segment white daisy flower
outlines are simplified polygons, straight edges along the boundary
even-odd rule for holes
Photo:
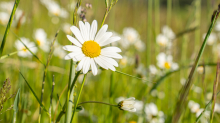
[[[21,50],[18,52],[18,56],[25,57],[32,57],[32,54],[27,50],[29,49],[25,49],[27,48],[18,40],[17,39],[15,43],[15,47],[17,50]],[[23,37],[21,38],[20,38],[23,43],[34,53],[38,52],[37,51],[37,47],[36,49],[34,42],[30,42],[29,39]]]
[[[139,40],[139,36],[140,37],[138,32],[133,28],[131,27],[126,27],[128,28],[124,28],[123,31],[123,35],[125,40],[131,44],[135,43],[137,40],[138,38]]]
[[[134,106],[135,102],[135,98],[133,97],[126,99],[120,102],[119,103],[118,105],[121,110],[124,110],[132,112],[136,112],[136,108]]]
[[[35,41],[36,39],[37,44],[43,51],[48,52],[49,52],[50,48],[49,43],[47,40],[47,35],[45,31],[41,28],[40,28],[36,30],[34,36]]]
[[[166,47],[168,44],[169,40],[165,35],[161,34],[159,34],[156,38],[156,42],[161,46]]]
[[[8,23],[10,16],[7,12],[0,12],[0,24],[5,25]]]
[[[143,109],[144,105],[143,101],[136,100],[134,106],[136,110],[137,113],[141,113]]]
[[[158,72],[157,68],[153,65],[150,65],[149,68],[149,72],[154,75],[156,75]]]
[[[197,103],[191,100],[188,102],[188,107],[189,107],[192,113],[196,113],[199,112],[200,108],[200,105]]]
[[[166,25],[164,27],[163,25],[162,32],[168,39],[174,39],[175,38],[175,34],[172,30],[171,28]]]
[[[197,71],[199,74],[203,74],[204,70],[204,67],[203,66],[199,66],[197,69]]]
[[[106,32],[108,27],[108,25],[103,25],[101,29],[99,30],[97,34],[96,35],[97,29],[97,22],[95,19],[92,23],[91,28],[89,23],[85,21],[85,25],[81,20],[79,23],[80,31],[77,27],[73,26],[70,28],[71,30],[74,34],[76,38],[76,39],[69,35],[67,35],[67,38],[75,45],[69,45],[63,46],[64,50],[70,51],[72,52],[65,56],[65,60],[72,59],[75,61],[80,61],[76,69],[79,72],[82,68],[85,75],[89,70],[90,66],[92,71],[93,75],[97,75],[98,70],[96,64],[107,70],[110,69],[113,71],[117,70],[114,67],[118,67],[118,63],[113,59],[112,58],[120,59],[123,57],[117,52],[121,52],[121,49],[112,46],[103,48],[102,47],[116,41],[120,40],[120,37],[112,37],[111,38],[112,34],[111,32]]]
[[[137,50],[141,52],[145,50],[146,46],[145,47],[145,43],[140,40],[137,41],[137,43],[136,41],[134,45]]]
[[[215,103],[214,111],[218,113],[220,113],[220,104],[219,103]]]
[[[207,40],[207,44],[209,45],[213,45],[217,40],[217,37],[215,33],[211,33]],[[205,39],[206,34],[207,33],[203,34],[203,39]]]
[[[170,69],[175,70],[179,68],[178,64],[177,63],[173,63],[173,59],[171,55],[167,55],[164,53],[160,53],[159,55],[158,53],[157,59],[158,63],[157,61],[158,68],[159,67],[162,69]]]
[[[145,108],[144,112],[145,111],[147,121],[150,123],[164,123],[165,121],[164,117],[164,113],[162,111],[158,111],[157,106],[153,103],[148,103],[150,104],[146,104]]]
[[[0,5],[0,9],[7,12],[7,13],[11,13],[12,10],[14,5],[14,1],[10,1],[12,2],[1,2]]]
[[[201,123],[209,123],[210,111],[208,111],[206,110],[203,114],[200,119]],[[200,117],[198,116],[205,110],[201,108],[201,109],[198,110],[198,112],[196,112],[196,117]]]

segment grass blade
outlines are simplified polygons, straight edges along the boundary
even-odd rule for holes
[[[13,109],[14,110],[12,123],[16,123],[16,115],[18,111],[18,108],[20,96],[20,90],[19,88],[15,98]]]
[[[214,113],[215,104],[216,100],[217,90],[219,80],[220,74],[220,60],[218,60],[217,67],[216,76],[216,80],[214,81],[213,88],[212,104],[212,109],[210,117],[210,123],[214,122],[213,121]]]
[[[40,101],[36,94],[27,81],[21,72],[22,71],[19,71],[22,77],[25,81],[32,93],[40,105],[42,108],[43,106],[44,111],[49,115],[49,113],[46,109],[45,107]]]
[[[128,76],[133,78],[141,80],[145,82],[149,81],[147,80],[145,80],[143,79],[132,75],[119,71],[116,70],[115,72]]]
[[[210,26],[203,43],[201,47],[197,57],[192,68],[185,85],[183,87],[180,92],[180,95],[176,104],[176,106],[173,117],[172,118],[172,123],[176,123],[178,122],[183,110],[184,110],[184,106],[186,102],[186,99],[193,84],[193,81],[191,81],[194,75],[195,71],[197,68],[202,55],[206,45],[207,41],[208,38],[211,33],[217,18],[217,16],[219,13],[219,11],[215,11],[214,14],[214,18],[213,18]]]
[[[15,0],[14,6],[10,16],[10,18],[5,31],[3,39],[1,44],[0,51],[0,58],[2,55],[5,44],[8,34],[10,28],[14,17],[14,15],[20,1],[21,0]]]

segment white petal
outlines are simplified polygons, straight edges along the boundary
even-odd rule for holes
[[[68,54],[63,58],[66,60],[68,60],[74,58],[74,56],[81,54],[83,53],[79,52],[76,52],[78,53],[73,52]]]
[[[81,59],[85,57],[85,55],[83,53],[81,54],[76,55],[72,58],[75,58],[72,60],[76,61],[78,61],[83,60]]]
[[[83,72],[85,75],[88,71],[90,66],[90,58],[88,57],[87,56],[84,64],[83,67]]]
[[[108,26],[109,25],[103,25],[102,27],[97,34],[95,38],[95,41],[99,40],[103,37],[107,30]]]
[[[108,62],[110,61],[108,61],[102,57],[100,57],[101,62],[106,66],[113,71],[115,71],[116,70],[114,66],[110,63]]]
[[[83,47],[82,46],[76,39],[69,35],[67,35],[67,38],[75,45],[79,47]]]
[[[121,59],[122,57],[120,54],[114,53],[113,52],[109,53],[105,53],[101,52],[101,55],[108,57],[116,58],[117,59]]]
[[[97,64],[103,68],[107,70],[108,70],[108,67],[106,66],[104,66],[106,65],[102,63],[99,57],[95,57],[94,59]]]
[[[105,56],[100,55],[99,57],[103,57],[105,59],[114,66],[117,67],[118,67],[118,63],[113,59]]]
[[[102,38],[95,40],[97,43],[101,43],[106,41],[107,40],[112,36],[112,32],[106,32],[102,37]]]
[[[114,37],[112,37],[107,40],[104,42],[99,43],[100,46],[104,46],[119,40],[122,38],[116,36]]]
[[[95,19],[92,23],[90,32],[90,36],[89,34],[90,38],[88,39],[93,40],[94,40],[96,32],[97,32],[97,21]]]
[[[111,46],[113,47],[108,47],[101,49],[101,52],[109,53],[112,52],[121,52],[121,49],[117,47],[115,47]]]
[[[84,42],[84,41],[81,34],[79,29],[77,27],[73,26],[71,26],[70,29],[73,33],[75,36],[81,43],[82,45]]]
[[[62,47],[64,48],[62,49],[69,51],[78,52],[76,51],[81,51],[81,48],[80,48],[76,46],[71,45],[67,45]]]
[[[86,41],[90,40],[90,24],[87,22],[85,22],[85,25],[87,33],[86,37]]]
[[[88,36],[86,27],[82,21],[79,21],[79,25],[81,34],[84,40],[84,41],[88,41]]]
[[[82,59],[79,63],[76,69],[76,71],[80,71],[82,68],[86,59],[86,57],[82,58]]]
[[[97,69],[96,65],[93,58],[91,58],[91,67],[93,75],[97,75],[98,70]]]

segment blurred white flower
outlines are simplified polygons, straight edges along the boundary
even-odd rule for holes
[[[65,9],[60,7],[60,6],[56,1],[48,0],[49,1],[45,0],[41,0],[42,4],[44,4],[47,9],[48,9],[49,15],[56,16],[63,18],[67,18],[69,14]]]
[[[199,74],[203,74],[204,70],[204,67],[203,66],[199,66],[197,69],[197,71]]]
[[[14,1],[9,1],[11,2],[1,2],[0,5],[0,9],[3,11],[7,12],[8,14],[11,13],[12,10],[14,5]]]
[[[202,91],[202,89],[201,88],[197,86],[193,86],[192,89],[193,91],[197,93],[201,93]]]
[[[179,68],[179,67],[177,63],[173,63],[173,59],[171,55],[167,55],[164,53],[160,53],[159,55],[158,53],[157,59],[157,63],[158,67],[160,67],[162,69],[170,69],[175,70]]]
[[[207,92],[206,94],[206,98],[207,100],[211,100],[212,98],[213,93],[211,92]]]
[[[140,40],[137,41],[137,43],[136,41],[134,45],[137,50],[141,52],[145,50],[146,46],[145,47],[145,43]]]
[[[208,111],[206,110],[200,118],[200,122],[203,123],[209,123],[210,111]],[[204,110],[205,109],[200,109],[198,110],[200,111],[196,112],[196,117],[200,117],[199,116]]]
[[[217,40],[217,37],[215,33],[211,33],[207,40],[207,44],[209,45],[213,45]],[[203,39],[205,39],[206,34],[207,33],[203,34]]]
[[[71,24],[67,23],[63,24],[62,28],[65,33],[67,34],[71,34],[71,29],[70,31]]]
[[[175,34],[172,30],[171,28],[166,25],[164,27],[163,25],[162,32],[167,38],[172,40],[173,39],[175,38]]]
[[[215,29],[216,31],[220,31],[220,21],[217,21],[215,25]]]
[[[143,101],[136,100],[134,106],[135,110],[136,108],[136,113],[141,113],[143,109],[144,104]]]
[[[119,65],[120,63],[120,67],[125,67],[126,66],[128,62],[128,58],[125,56],[123,56],[121,60],[120,58]]]
[[[168,45],[169,41],[169,40],[165,35],[161,34],[159,34],[156,38],[157,45],[158,44],[161,46],[166,47]]]
[[[219,103],[215,103],[214,111],[218,113],[220,113],[220,104]]]
[[[32,57],[32,54],[27,50],[29,49],[25,49],[27,48],[18,40],[16,40],[15,43],[15,47],[18,51],[19,49],[18,56],[23,57]],[[38,52],[37,51],[37,47],[36,47],[34,42],[30,42],[29,39],[25,38],[26,37],[22,37],[20,38],[23,43],[34,53]]]
[[[156,89],[155,89],[153,90],[152,90],[150,94],[154,97],[156,97],[158,93]]]
[[[60,58],[60,59],[64,59],[64,58],[66,55],[67,54],[63,48],[63,46],[61,45],[56,41],[54,45],[54,53],[53,51],[54,56],[56,56]]]
[[[4,25],[8,25],[7,24],[9,20],[10,16],[7,12],[0,12],[0,24]]]
[[[145,76],[146,76],[147,72],[146,67],[145,69],[144,64],[140,63],[136,69],[135,68],[136,73],[142,76],[142,77]]]
[[[36,30],[34,36],[35,41],[36,39],[37,44],[43,51],[48,52],[49,52],[50,48],[49,44],[50,46],[50,44],[47,40],[47,35],[45,31],[41,28],[40,28]]]
[[[218,45],[213,45],[213,47],[212,51],[216,56],[220,56],[220,43],[216,44]]]
[[[180,83],[182,84],[180,85],[185,85],[186,81],[186,79],[185,78],[181,78]]]
[[[131,27],[126,27],[128,28],[124,28],[123,31],[123,36],[125,41],[129,42],[129,44],[134,44],[137,40],[138,42],[139,37],[140,38],[139,34],[135,29]]]
[[[26,22],[26,18],[23,11],[18,9],[17,8],[15,15],[14,20],[15,18],[15,23],[18,24],[16,23],[23,24]]]
[[[120,102],[119,103],[118,105],[121,110],[124,110],[132,112],[136,112],[136,108],[134,106],[135,102],[135,98],[134,97],[130,97],[132,98],[125,99]]]
[[[157,106],[153,103],[148,103],[150,104],[146,104],[145,109],[146,118],[149,123],[164,123],[165,121],[164,117],[164,113],[162,111],[158,111]]]
[[[191,100],[188,102],[188,107],[189,107],[191,112],[194,113],[195,113],[199,112],[200,108],[200,105],[197,103]]]
[[[154,75],[156,75],[158,72],[157,68],[153,65],[150,65],[149,68],[149,72]]]

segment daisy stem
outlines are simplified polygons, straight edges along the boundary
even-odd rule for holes
[[[84,101],[86,102],[82,102],[77,105],[80,105],[88,103],[95,103],[107,105],[111,106],[118,107],[118,105],[111,104],[103,102],[95,101]]]
[[[172,119],[172,123],[174,123],[178,122],[184,109],[183,107],[185,107],[186,100],[190,90],[193,84],[192,78],[193,78],[195,71],[197,68],[199,64],[199,62],[204,51],[207,41],[208,38],[211,33],[218,16],[217,15],[219,14],[219,10],[218,10],[214,12],[212,19],[211,24],[204,40],[199,52],[192,68],[189,75],[185,85],[184,85],[180,91],[180,94],[177,102],[176,105]]]
[[[50,120],[49,118],[50,122],[51,123],[51,118],[52,120],[51,113],[52,104],[53,94],[55,84],[54,77],[54,76],[53,74],[53,78],[52,81],[53,79],[52,84],[52,89],[50,99],[50,105],[49,110]]]
[[[13,8],[8,22],[7,27],[4,34],[4,37],[3,37],[0,49],[0,58],[2,55],[5,44],[9,31],[10,28],[13,20],[13,18],[15,14],[15,12],[17,8],[20,1],[21,0],[15,0]]]
[[[106,19],[109,13],[112,8],[118,1],[119,0],[115,0],[115,2],[112,1],[114,0],[112,0],[110,6],[105,8],[107,9],[106,10],[103,18],[102,23],[100,27],[102,27],[103,26]]]
[[[85,74],[83,80],[79,93],[77,99],[76,103],[74,104],[74,108],[72,116],[70,123],[72,123],[73,118],[77,107],[78,105],[79,99],[84,85],[87,74]]]

